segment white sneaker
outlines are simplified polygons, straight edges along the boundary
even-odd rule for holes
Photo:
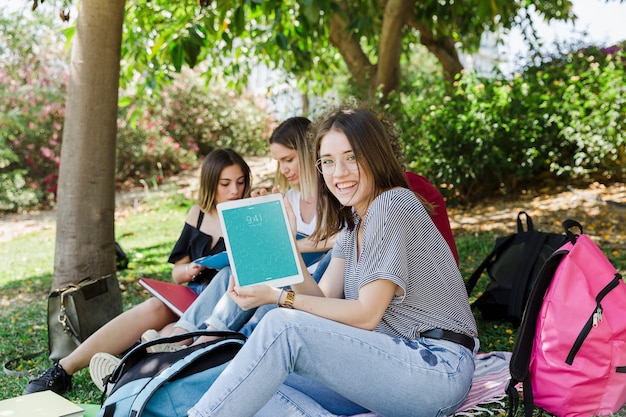
[[[147,348],[146,351],[150,353],[167,352],[172,352],[177,351],[185,347],[174,343],[162,343]],[[155,329],[150,329],[142,334],[141,341],[143,343],[160,338],[161,336]]]
[[[157,331],[153,329],[149,329],[142,334],[141,338],[141,342],[144,343],[161,337],[160,335]]]
[[[89,370],[91,378],[100,391],[105,391],[105,382],[115,369],[121,360],[115,356],[104,352],[98,352],[90,359]],[[107,391],[108,393],[112,388],[112,384],[108,384]]]

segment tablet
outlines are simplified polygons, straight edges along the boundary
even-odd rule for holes
[[[287,286],[303,281],[303,276],[295,243],[295,239],[291,233],[282,195],[277,193],[267,195],[225,202],[217,205],[218,213],[223,231],[229,260],[234,278],[239,286],[245,286],[263,283],[277,287]]]
[[[214,255],[209,255],[192,261],[197,264],[202,265],[206,267],[218,270],[222,269],[227,266],[229,266],[229,260],[225,250]]]

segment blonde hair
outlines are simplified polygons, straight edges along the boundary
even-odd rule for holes
[[[269,139],[269,144],[279,144],[289,149],[295,150],[298,157],[299,183],[299,190],[304,200],[315,195],[316,184],[315,167],[315,160],[312,143],[312,133],[308,130],[312,123],[309,119],[302,117],[291,117],[282,122],[273,132]],[[275,178],[275,184],[283,192],[289,188],[289,181],[280,171],[278,166]]]

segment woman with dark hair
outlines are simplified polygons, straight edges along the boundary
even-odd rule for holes
[[[226,250],[222,232],[216,208],[217,204],[225,201],[239,199],[249,196],[251,188],[251,171],[244,159],[232,149],[220,149],[210,153],[203,161],[200,176],[200,185],[196,202],[188,212],[182,232],[167,261],[173,264],[172,279],[176,284],[186,284],[198,294],[206,288],[217,272],[213,269],[208,269],[192,261],[208,255],[213,255]],[[89,337],[68,356],[57,361],[39,377],[29,382],[25,389],[24,394],[47,390],[62,394],[71,387],[72,374],[88,366],[96,353],[101,352],[110,355],[119,355],[138,341],[144,332],[150,329],[160,329],[175,322],[179,317],[157,298],[152,297],[133,308],[124,312],[109,322]],[[104,385],[100,376],[92,375],[92,379],[102,391]],[[100,354],[97,357],[107,361],[108,356]],[[96,364],[92,364],[91,369],[103,369]]]
[[[204,396],[187,414],[192,417],[223,416],[316,416],[352,415],[368,411],[387,416],[436,416],[453,414],[469,392],[474,371],[474,355],[478,348],[477,330],[461,275],[451,251],[419,197],[409,189],[402,168],[396,159],[384,124],[370,111],[359,109],[339,110],[325,118],[317,129],[315,146],[318,174],[318,224],[312,239],[320,240],[338,233],[330,263],[318,285],[306,272],[304,282],[286,291],[263,285],[237,287],[231,278],[228,295],[244,309],[274,303],[281,307],[268,312],[258,324],[245,345]]]

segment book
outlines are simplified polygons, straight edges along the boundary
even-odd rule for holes
[[[262,196],[224,202],[217,205],[218,213],[223,232],[232,273],[238,285],[245,286],[263,283],[269,285],[280,287],[302,282],[304,278],[302,272],[293,234],[290,230],[290,226],[282,195],[277,193]]]
[[[84,413],[84,409],[50,390],[19,396],[0,401],[0,416],[21,417],[81,417]]]
[[[171,283],[153,279],[145,278],[140,278],[138,283],[152,295],[160,300],[174,312],[179,316],[181,316],[193,302],[197,297],[196,293],[185,285]]]

